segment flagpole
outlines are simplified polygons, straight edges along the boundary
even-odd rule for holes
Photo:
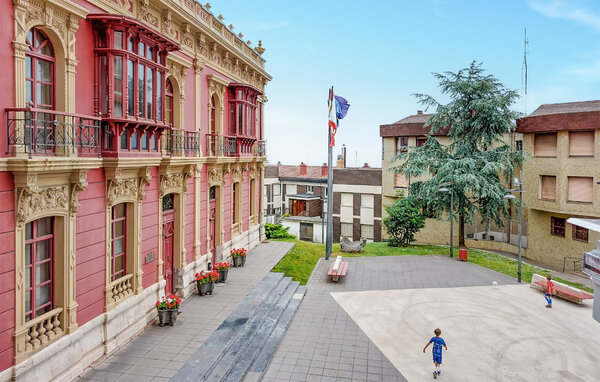
[[[333,186],[332,182],[333,174],[332,159],[333,153],[332,155],[331,136],[330,130],[328,127],[327,131],[328,139],[328,171],[327,194],[327,224],[326,247],[326,255],[325,260],[329,260],[332,250],[332,240],[333,236],[332,227],[332,213],[333,207],[332,208],[333,197]],[[334,91],[332,86],[330,92]],[[330,105],[330,107],[335,107],[334,105]]]

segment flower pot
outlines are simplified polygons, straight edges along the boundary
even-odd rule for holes
[[[241,264],[242,268],[245,264],[246,260],[246,256],[240,256],[241,260],[242,259]]]
[[[169,310],[158,310],[159,324],[159,326],[163,327],[165,324],[170,325],[171,323],[171,311]]]
[[[243,266],[243,256],[236,256],[234,257],[233,258],[233,266],[235,267],[239,267]]]
[[[174,310],[168,310],[170,317],[170,326],[173,326],[177,319],[178,314],[178,310],[176,309]]]
[[[223,270],[225,271],[218,271],[219,273],[219,278],[217,282],[219,283],[223,283],[225,282],[227,278],[228,270]]]
[[[201,283],[197,281],[197,286],[198,292],[201,296],[209,294],[212,295],[212,292],[214,288],[214,283]]]

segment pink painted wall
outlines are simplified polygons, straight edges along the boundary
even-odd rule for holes
[[[223,195],[223,228],[225,233],[224,236],[224,242],[227,242],[231,240],[231,234],[232,212],[232,191],[231,174],[226,172],[224,186],[222,187]]]
[[[196,131],[195,110],[196,109],[195,105],[201,105],[203,111],[207,106],[195,101],[195,71],[193,66],[186,70],[185,91],[185,99],[186,103],[185,112],[185,124],[184,129],[188,131]],[[188,60],[191,62],[191,59]]]
[[[76,300],[78,304],[77,313],[77,321],[80,326],[102,313],[104,309],[104,293],[106,268],[105,259],[105,244],[106,230],[105,226],[106,214],[105,188],[104,173],[102,169],[88,170],[87,178],[88,186],[79,195],[80,206],[78,210],[76,221],[77,232],[76,237]]]
[[[195,190],[193,177],[187,179],[187,191],[185,195],[185,215],[184,240],[186,252],[186,263],[190,263],[194,261],[194,244],[195,240],[194,235],[194,215],[195,207],[194,200]]]
[[[75,98],[76,114],[94,115],[94,52],[92,48],[94,45],[94,38],[91,23],[84,18],[78,22],[79,28],[76,37],[75,47],[76,51],[76,58],[78,61],[75,78],[76,83]]]
[[[143,275],[142,278],[142,287],[146,288],[156,283],[158,276],[158,259],[159,227],[161,220],[158,215],[159,209],[159,181],[158,168],[154,167],[151,171],[151,183],[145,186],[145,197],[142,203],[142,255],[141,259]],[[146,256],[150,253],[154,253],[154,260],[146,263]]]
[[[243,231],[247,231],[249,228],[250,203],[249,191],[250,189],[248,172],[243,172],[243,180],[241,185],[242,193],[241,203],[242,205],[242,215],[241,213],[242,221],[242,225]]]
[[[204,254],[208,252],[208,242],[207,244],[208,233],[207,229],[208,229],[207,213],[208,207],[207,208],[208,198],[208,186],[206,181],[201,181],[200,186],[200,205],[195,207],[195,208],[200,210],[200,224],[199,239],[201,244],[200,253]],[[201,175],[201,179],[205,180],[208,178],[206,173],[207,169],[207,165],[202,165],[198,168]]]
[[[13,337],[15,325],[15,261],[14,257],[15,243],[14,231],[15,217],[14,213],[15,197],[13,178],[11,172],[0,172],[0,301],[2,301],[3,308],[0,312],[0,371],[5,369],[11,366],[13,359],[13,348],[14,346]]]

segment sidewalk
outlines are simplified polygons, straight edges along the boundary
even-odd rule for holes
[[[193,294],[183,301],[180,310],[181,312],[174,327],[159,327],[157,323],[149,327],[142,333],[118,351],[94,364],[77,381],[168,381],[200,347],[203,343],[230,314],[246,296],[293,246],[291,242],[275,242],[264,242],[248,252],[248,260],[243,268],[230,268],[226,284],[217,284],[213,296],[201,296]]]

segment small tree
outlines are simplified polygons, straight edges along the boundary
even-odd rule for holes
[[[406,197],[402,197],[393,204],[385,207],[389,217],[383,218],[383,223],[390,237],[389,246],[407,246],[414,240],[414,236],[425,224],[425,217],[422,213],[420,204],[411,198]]]

